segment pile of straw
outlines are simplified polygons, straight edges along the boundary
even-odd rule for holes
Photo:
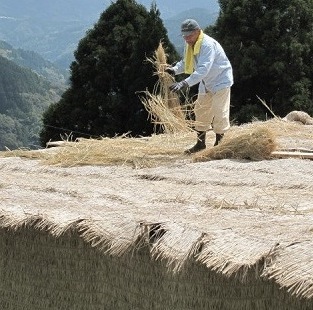
[[[195,154],[192,159],[196,162],[205,161],[215,159],[220,159],[231,158],[240,159],[259,160],[268,159],[271,157],[271,153],[277,148],[277,145],[274,132],[268,128],[265,124],[260,124],[250,128],[242,128],[242,129],[231,133],[224,138],[220,144],[212,148],[207,149]]]
[[[283,118],[283,120],[288,121],[292,121],[299,122],[305,125],[313,125],[313,119],[308,113],[301,111],[293,111],[289,113]]]
[[[166,164],[173,163],[179,159],[184,157],[183,152],[185,145],[193,139],[193,135],[186,133],[181,134],[161,134],[143,138],[134,138],[122,136],[113,138],[91,139],[79,139],[75,142],[65,141],[58,147],[49,148],[41,150],[16,150],[0,152],[0,157],[22,157],[30,159],[38,159],[47,165],[54,165],[64,167],[68,167],[88,165],[126,165],[136,168],[162,166]]]

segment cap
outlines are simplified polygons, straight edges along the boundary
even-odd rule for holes
[[[188,19],[184,21],[181,26],[181,32],[183,36],[188,36],[194,32],[196,30],[200,29],[200,27],[197,21],[192,19]]]

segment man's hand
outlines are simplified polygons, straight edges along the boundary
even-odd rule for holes
[[[174,71],[173,67],[167,67],[167,69],[166,67],[164,71],[173,76],[175,75],[175,69]]]
[[[181,91],[187,88],[188,87],[188,83],[184,80],[180,82],[177,82],[173,84],[169,87],[170,91],[177,93],[180,91]]]

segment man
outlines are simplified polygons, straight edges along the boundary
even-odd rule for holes
[[[166,69],[167,72],[176,75],[184,73],[189,74],[187,78],[170,86],[170,90],[174,92],[178,92],[199,83],[198,94],[194,109],[195,115],[195,128],[197,132],[197,142],[193,147],[185,151],[185,155],[197,152],[206,148],[206,131],[212,128],[216,135],[215,146],[219,143],[223,137],[225,132],[230,128],[229,114],[230,110],[230,89],[233,84],[233,78],[232,67],[221,45],[214,39],[203,32],[196,20],[190,19],[186,19],[181,26],[181,33],[186,43],[185,47],[184,58],[174,66]]]

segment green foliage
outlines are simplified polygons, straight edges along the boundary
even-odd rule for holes
[[[133,135],[150,135],[154,127],[149,123],[147,114],[137,93],[146,90],[152,91],[156,81],[152,65],[146,58],[151,58],[161,40],[167,45],[171,61],[178,56],[173,46],[168,40],[166,30],[161,21],[159,12],[154,4],[149,12],[133,0],[119,0],[110,5],[101,15],[99,20],[80,42],[75,53],[75,60],[71,66],[71,85],[68,91],[64,93],[60,102],[51,106],[44,116],[44,128],[41,134],[42,145],[51,139],[55,139],[70,130],[73,138],[80,136],[112,136],[129,132]]]
[[[313,74],[312,54],[313,50],[313,0],[279,0],[275,1],[267,0],[257,0],[253,1],[241,0],[220,0],[221,11],[215,26],[207,28],[205,31],[220,41],[225,49],[233,65],[235,83],[232,90],[232,96],[233,114],[243,121],[249,121],[250,113],[246,115],[247,108],[244,106],[257,105],[260,112],[264,110],[256,96],[258,96],[273,108],[273,112],[277,115],[282,116],[293,110],[302,110],[312,114],[313,110],[312,100],[313,92],[312,80]]]
[[[9,116],[2,114],[0,114],[0,149],[4,151],[6,147],[10,149],[15,149],[21,146],[23,141],[20,140],[19,137],[22,131],[22,127],[21,124]]]

